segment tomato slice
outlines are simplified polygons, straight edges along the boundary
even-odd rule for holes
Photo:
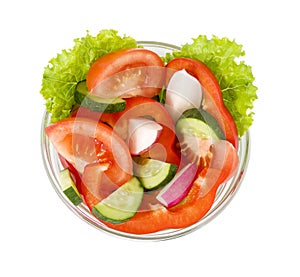
[[[196,60],[188,58],[176,58],[167,63],[167,68],[172,69],[176,71],[184,69],[190,74],[199,80],[200,83],[204,89],[203,92],[205,100],[204,109],[211,113],[216,119],[222,128],[227,140],[232,143],[235,148],[239,147],[238,146],[238,136],[236,127],[235,122],[230,113],[226,107],[223,101],[222,92],[219,84],[216,78],[212,72],[203,62]],[[170,78],[172,74],[171,71],[168,71],[168,78]]]
[[[123,49],[109,53],[101,57],[92,64],[87,74],[86,82],[88,89],[91,93],[101,97],[112,98],[120,96],[120,91],[123,91],[122,98],[140,95],[151,97],[159,93],[163,85],[164,77],[162,74],[164,71],[164,65],[162,60],[156,53],[146,49],[140,48],[132,48],[130,49]]]
[[[85,201],[90,210],[97,204],[102,200],[112,193],[112,192],[118,188],[118,186],[111,182],[110,178],[108,178],[105,172],[98,163],[93,163],[95,164],[90,164],[86,166],[82,175],[80,187],[81,187],[81,191]]]
[[[130,179],[132,175],[132,160],[126,143],[108,126],[102,123],[92,120],[84,118],[73,117],[59,121],[45,128],[45,131],[51,142],[54,146],[58,153],[74,166],[75,169],[81,173],[83,173],[85,166],[92,163],[98,163],[101,167],[107,177],[116,185],[121,185]]]
[[[150,98],[139,96],[135,97],[126,99],[126,108],[123,112],[109,113],[104,113],[94,112],[86,108],[81,107],[74,111],[72,115],[74,117],[80,117],[95,120],[100,122],[104,122],[113,128],[124,141],[127,137],[127,131],[128,121],[130,118],[143,117],[143,116],[152,118],[164,127],[154,147],[149,151],[143,154],[144,156],[151,155],[152,158],[156,158],[171,163],[180,164],[180,154],[176,146],[177,139],[174,128],[174,124],[169,114],[162,104]]]

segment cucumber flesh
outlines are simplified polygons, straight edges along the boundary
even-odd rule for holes
[[[120,187],[106,198],[94,206],[92,210],[95,216],[104,221],[112,223],[117,224],[121,223],[133,217],[136,213],[142,201],[144,193],[144,190],[140,182],[136,177],[132,177],[130,180]]]
[[[218,137],[212,129],[204,122],[194,118],[184,118],[186,119],[182,119],[177,123],[176,128],[180,134],[184,136],[185,135],[197,137],[203,139],[209,139],[216,140],[220,139]]]
[[[68,169],[66,168],[67,169],[63,169],[60,173],[60,184],[63,191],[63,192],[72,203],[77,206],[78,205],[83,201],[72,178]]]
[[[154,190],[159,188],[165,185],[171,181],[175,175],[177,170],[177,165],[160,161],[158,160],[147,158],[137,158],[133,160],[135,160],[134,169],[135,176],[137,176],[141,182],[144,188],[148,190]]]
[[[76,103],[77,103],[84,107],[96,112],[103,112],[110,113],[119,112],[124,110],[126,106],[126,101],[120,98],[112,98],[114,99],[106,98],[101,98],[94,95],[90,94],[87,88],[86,83],[85,81],[82,81],[77,84],[76,89],[74,96]]]
[[[204,110],[202,110],[195,108],[191,108],[193,109],[186,110],[179,119],[176,124],[176,131],[181,135],[185,135],[194,136],[203,139],[222,140],[226,139],[222,129],[216,119],[210,114]]]

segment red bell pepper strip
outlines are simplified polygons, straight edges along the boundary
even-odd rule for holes
[[[203,88],[204,100],[205,98],[204,106],[203,108],[212,114],[216,119],[220,125],[224,132],[226,138],[236,149],[238,146],[238,135],[236,125],[234,120],[230,113],[226,107],[223,101],[222,92],[219,84],[216,78],[209,68],[202,62],[194,59],[186,58],[175,58],[167,64],[167,68],[172,69],[176,71],[184,69],[193,76],[198,79]],[[168,72],[168,78],[172,77],[171,76],[170,72]]]
[[[177,140],[174,129],[174,125],[172,120],[169,114],[162,104],[150,98],[139,96],[126,99],[126,107],[124,111],[111,114],[102,113],[100,120],[107,123],[124,139],[126,139],[127,133],[127,129],[128,119],[131,118],[143,116],[149,116],[153,118],[156,122],[162,125],[163,129],[156,144],[150,150],[143,154],[144,157],[150,156],[154,159],[156,159],[179,165],[180,161],[180,155],[176,148],[176,144]]]
[[[220,142],[223,149],[217,146],[216,149],[219,152],[214,152],[210,162],[211,167],[203,169],[196,178],[190,191],[185,199],[177,205],[169,209],[162,207],[156,210],[143,211],[139,212],[130,220],[120,224],[116,224],[104,223],[111,228],[128,233],[141,234],[146,234],[170,228],[182,228],[187,227],[199,221],[210,209],[213,205],[218,187],[230,178],[231,178],[238,166],[238,157],[236,149],[228,142]],[[208,186],[210,190],[206,190]]]

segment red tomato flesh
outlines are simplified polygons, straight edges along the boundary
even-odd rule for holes
[[[81,173],[86,165],[92,163],[97,163],[102,166],[106,174],[114,184],[120,185],[126,182],[132,175],[132,160],[127,145],[120,137],[116,135],[110,127],[104,124],[85,118],[68,118],[46,127],[45,131],[51,142],[54,146],[58,153],[62,156],[69,162]]]
[[[87,74],[86,82],[89,91],[93,94],[106,98],[120,97],[120,91],[123,90],[122,98],[140,95],[151,97],[159,93],[163,85],[164,78],[161,74],[165,71],[163,61],[156,53],[146,49],[140,48],[133,48],[131,49],[124,49],[109,53],[101,57],[92,64]]]

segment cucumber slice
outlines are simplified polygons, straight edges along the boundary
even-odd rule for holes
[[[76,102],[82,106],[96,112],[103,112],[110,113],[119,112],[124,110],[126,106],[126,101],[120,98],[108,99],[110,98],[101,98],[94,95],[89,94],[89,92],[86,85],[86,81],[82,81],[77,84],[76,89],[74,96]]]
[[[136,177],[132,177],[131,179],[107,197],[93,207],[92,212],[100,219],[111,223],[118,224],[123,222],[133,217],[136,213],[138,209],[141,204],[143,198],[144,190],[140,182]]]
[[[83,201],[72,178],[68,169],[66,168],[67,169],[63,169],[60,173],[60,184],[63,191],[63,192],[73,204],[77,206],[78,205]]]
[[[134,158],[135,163],[134,166],[134,174],[138,177],[142,184],[144,188],[148,190],[152,190],[157,189],[165,185],[171,181],[175,175],[177,170],[177,165],[156,160],[148,158]]]
[[[176,124],[176,130],[179,134],[184,135],[194,136],[198,137],[202,139],[225,140],[226,139],[222,129],[216,119],[210,114],[207,111],[195,108],[193,108],[185,111],[179,119]]]

